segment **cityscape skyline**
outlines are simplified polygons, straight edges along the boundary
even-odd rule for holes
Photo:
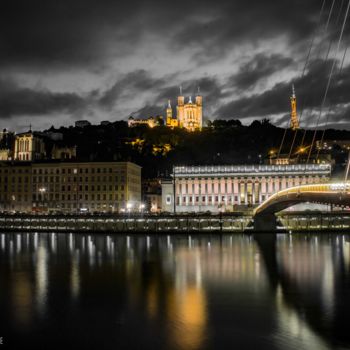
[[[318,111],[330,69],[336,58],[334,80],[338,83],[331,85],[328,95],[331,108],[329,125],[347,128],[346,120],[349,109],[348,84],[349,58],[345,56],[342,72],[339,72],[344,51],[349,41],[349,29],[345,30],[339,53],[335,58],[336,41],[345,10],[345,2],[336,2],[329,20],[328,31],[324,31],[332,3],[326,0],[319,26],[318,19],[322,1],[281,1],[277,5],[272,1],[259,2],[251,0],[245,3],[220,1],[220,8],[208,1],[201,2],[200,6],[194,2],[179,3],[170,7],[154,0],[145,5],[138,1],[114,4],[109,2],[64,2],[59,6],[49,2],[18,6],[7,4],[1,13],[1,23],[3,48],[0,63],[0,117],[4,126],[21,131],[27,130],[28,120],[39,129],[62,125],[68,126],[80,119],[87,119],[97,123],[103,120],[125,120],[130,116],[147,117],[165,109],[169,97],[175,96],[181,84],[185,95],[194,95],[199,84],[205,102],[204,115],[210,119],[241,119],[245,124],[260,118],[269,118],[277,125],[286,126],[289,119],[288,101],[291,83],[295,84],[297,94],[306,108],[301,126],[312,127]],[[302,74],[310,43],[314,37],[314,43],[304,77]],[[329,59],[325,60],[329,48]]]
[[[222,0],[218,1],[100,0],[19,0],[2,2],[0,11],[0,236],[2,328],[0,344],[17,350],[31,344],[44,349],[80,348],[176,350],[223,349],[350,349],[349,318],[350,296],[350,57],[347,52],[350,41],[350,0]]]

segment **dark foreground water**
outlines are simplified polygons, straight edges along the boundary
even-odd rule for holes
[[[332,234],[312,235],[296,235],[262,236],[257,240],[248,235],[198,236],[146,236],[47,234],[0,234],[0,339],[3,343],[0,348],[31,349],[267,349],[339,349],[350,348],[350,253],[349,236]]]

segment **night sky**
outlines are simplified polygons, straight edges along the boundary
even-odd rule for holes
[[[0,6],[0,108],[1,128],[7,127],[16,131],[27,130],[29,122],[37,129],[72,125],[78,119],[88,119],[94,124],[106,119],[112,121],[134,117],[164,114],[168,98],[175,107],[180,84],[185,96],[194,95],[199,85],[204,98],[204,118],[240,119],[245,125],[255,119],[268,118],[278,125],[286,125],[289,119],[289,100],[292,82],[295,86],[300,110],[304,106],[301,124],[310,127],[314,126],[332,65],[336,58],[334,73],[324,111],[330,107],[329,125],[350,129],[350,51],[345,59],[343,69],[339,72],[344,51],[350,40],[350,22],[346,27],[339,54],[335,57],[337,42],[348,0],[335,0],[328,30],[324,30],[333,0],[325,0],[324,13],[318,26],[318,20],[323,0],[256,0],[178,1],[56,0],[2,0]],[[304,77],[302,73],[313,36],[315,41]],[[324,60],[330,47],[329,61]]]

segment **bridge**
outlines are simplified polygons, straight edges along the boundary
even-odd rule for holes
[[[254,211],[254,229],[258,231],[268,231],[276,229],[276,218],[274,214],[280,211],[297,204],[307,202],[312,203],[342,206],[350,206],[350,182],[334,183],[311,184],[292,187],[275,193],[257,207]]]

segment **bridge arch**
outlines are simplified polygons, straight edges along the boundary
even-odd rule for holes
[[[345,183],[325,183],[302,185],[289,188],[275,193],[257,207],[254,211],[254,216],[273,214],[280,211],[297,204],[302,203],[309,202],[323,204],[332,204],[350,206],[350,182]]]

